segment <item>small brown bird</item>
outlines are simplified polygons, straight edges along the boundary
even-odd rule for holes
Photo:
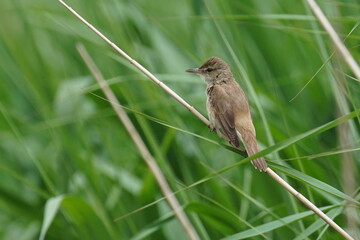
[[[198,74],[207,84],[206,94],[207,96],[207,102],[206,104],[210,122],[210,127],[212,131],[221,132],[228,138],[230,143],[235,147],[239,148],[239,138],[243,143],[249,156],[253,155],[258,152],[258,146],[256,140],[256,135],[247,99],[243,91],[232,75],[229,65],[221,59],[217,57],[210,57],[201,67],[185,70],[188,72]],[[264,158],[258,158],[251,161],[254,167],[262,171],[266,171],[267,165]]]

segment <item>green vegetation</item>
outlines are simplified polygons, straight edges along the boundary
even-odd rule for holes
[[[255,171],[244,157],[228,149],[225,143],[189,112],[138,71],[67,11],[56,0],[23,1],[1,0],[0,8],[0,239],[38,239],[41,233],[47,239],[186,239],[184,232],[165,201],[152,175],[76,50],[76,43],[84,44],[133,121],[202,239],[238,239],[248,237],[252,239],[340,239],[343,238],[265,174]],[[198,77],[185,73],[185,69],[196,67],[213,54],[229,62],[237,79],[247,94],[251,105],[259,143],[271,167],[352,235],[359,237],[359,188],[360,144],[359,140],[360,104],[360,83],[354,80],[352,73],[339,55],[334,52],[334,47],[304,1],[268,0],[234,1],[152,1],[140,0],[80,1],[68,0],[68,4],[125,51],[205,115],[205,85]],[[360,60],[359,2],[355,0],[317,1],[355,58]],[[352,207],[344,209],[346,198]]]

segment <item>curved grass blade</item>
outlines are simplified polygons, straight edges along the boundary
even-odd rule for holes
[[[335,188],[317,179],[300,172],[300,171],[276,164],[271,164],[272,168],[281,172],[288,176],[298,180],[312,187],[328,193],[332,195],[342,199],[345,200],[345,199],[354,203],[360,205],[360,202],[359,202],[352,198]]]
[[[264,233],[283,227],[293,222],[298,221],[314,214],[312,211],[307,211],[288,216],[281,219],[277,220],[264,224],[258,226],[253,229],[246,230],[227,237],[222,239],[223,240],[235,240],[248,238],[257,236]],[[335,206],[327,206],[329,207],[320,208],[324,211],[332,208]]]
[[[39,240],[41,240],[45,239],[45,236],[58,211],[61,205],[62,201],[65,197],[64,195],[61,195],[50,199],[46,202],[44,214],[44,219],[43,221],[41,230]]]
[[[40,240],[45,239],[46,234],[49,228],[54,220],[56,215],[60,209],[64,211],[64,213],[67,217],[76,227],[76,231],[80,239],[112,239],[115,237],[113,233],[107,229],[103,222],[99,218],[94,211],[94,210],[90,205],[80,198],[72,196],[62,195],[55,197],[48,200],[45,207],[44,218],[42,226],[41,233],[39,238]]]
[[[298,235],[294,240],[300,240],[305,239],[315,232],[321,228],[325,226],[328,227],[328,226],[323,220],[319,219],[312,224]],[[338,208],[332,209],[326,214],[332,219],[333,219],[341,213],[343,209],[342,207]],[[320,235],[319,237],[321,237]]]

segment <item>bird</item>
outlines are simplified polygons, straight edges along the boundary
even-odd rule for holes
[[[210,130],[215,132],[219,135],[225,135],[228,139],[230,144],[236,148],[240,147],[239,139],[243,142],[248,156],[254,155],[259,151],[256,139],[256,131],[252,119],[250,109],[246,95],[235,79],[228,64],[220,58],[214,56],[205,61],[200,67],[196,68],[187,69],[186,72],[198,74],[207,85],[206,90],[207,101],[206,102],[206,106],[210,123]],[[260,157],[251,161],[252,165],[258,170],[266,172],[267,166],[266,162],[263,157]]]

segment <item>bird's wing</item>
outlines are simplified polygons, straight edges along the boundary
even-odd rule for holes
[[[210,91],[209,102],[210,106],[213,111],[215,120],[217,125],[219,125],[215,127],[221,128],[224,133],[228,138],[231,144],[236,147],[239,147],[239,142],[236,131],[235,126],[235,118],[233,108],[230,97],[223,86],[214,85]]]

